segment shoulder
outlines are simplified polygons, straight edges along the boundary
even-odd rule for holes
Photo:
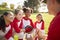
[[[36,22],[33,23],[36,24],[37,24],[37,20]]]
[[[50,25],[49,29],[54,29],[52,30],[56,29],[60,29],[60,15],[59,15],[55,17],[54,18]]]
[[[54,22],[59,23],[60,21],[60,15],[59,15],[55,17]]]
[[[31,20],[33,19],[29,18],[30,21],[33,21]]]
[[[40,22],[44,23],[44,19],[43,21]]]
[[[17,23],[19,21],[15,18],[12,23]]]

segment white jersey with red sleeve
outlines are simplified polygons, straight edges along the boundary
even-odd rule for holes
[[[22,20],[19,20],[15,18],[12,24],[13,26],[14,31],[18,36],[19,39],[23,39],[24,33],[25,32],[20,32],[21,28],[22,30],[22,24],[23,26]]]
[[[12,39],[13,40],[12,35],[12,26],[11,25],[7,26],[6,25],[6,29],[4,33],[1,29],[0,32],[0,36],[3,37],[4,37],[9,40]]]
[[[32,26],[33,28],[34,26],[32,20],[33,19],[28,18],[27,20],[24,16],[22,20],[23,20],[23,28],[24,28],[28,25]]]
[[[44,21],[38,22],[37,21],[34,23],[34,27],[38,29],[43,33],[41,34],[45,34],[44,25]]]
[[[20,29],[22,29],[22,21],[18,20],[17,21],[16,17],[12,23],[13,28],[16,33],[20,33]]]

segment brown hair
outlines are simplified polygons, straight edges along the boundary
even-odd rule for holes
[[[41,16],[43,15],[39,14],[35,17]],[[43,19],[40,20],[43,21]]]
[[[60,0],[56,0],[58,4],[59,3],[60,5]]]
[[[10,12],[9,10],[8,12],[4,12],[3,15],[0,16],[0,27],[3,32],[5,32],[6,28],[5,26],[6,26],[4,17],[2,16],[6,16],[11,13]]]
[[[23,12],[26,13],[26,11],[31,11],[32,14],[32,9],[30,8],[25,8],[27,7],[23,8]]]
[[[15,14],[17,15],[18,14],[20,10],[16,9],[15,10]]]

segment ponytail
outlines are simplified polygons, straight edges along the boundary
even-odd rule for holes
[[[6,12],[1,16],[0,17],[0,27],[3,32],[5,32],[6,28],[6,26],[5,21],[3,16],[6,16],[10,13]]]
[[[5,26],[5,22],[3,16],[3,14],[0,18],[0,27],[3,32],[5,32],[5,28],[6,30]]]

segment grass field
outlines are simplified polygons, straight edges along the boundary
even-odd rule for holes
[[[45,23],[45,32],[47,35],[49,24],[50,26],[50,23],[54,16],[50,15],[47,13],[42,13],[43,19]],[[32,14],[31,17],[31,18],[33,21],[34,23],[36,20],[36,15],[39,13],[34,13],[36,14]]]

